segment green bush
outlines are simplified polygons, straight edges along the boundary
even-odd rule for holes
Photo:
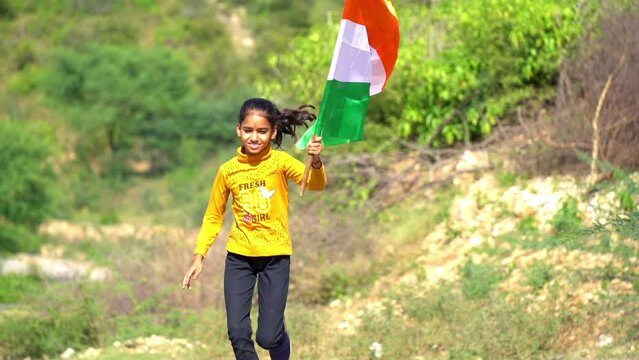
[[[39,225],[47,215],[52,212],[54,201],[53,194],[56,187],[56,176],[52,168],[50,160],[54,154],[53,142],[44,134],[40,131],[35,131],[26,124],[16,121],[0,121],[0,169],[2,169],[2,175],[0,183],[0,222],[7,222],[32,227]]]
[[[44,285],[42,280],[35,276],[11,275],[0,275],[0,289],[3,289],[0,293],[0,303],[11,304],[19,303],[26,299],[33,294],[42,293],[44,290]]]
[[[0,254],[5,253],[20,253],[18,252],[34,253],[38,252],[43,241],[43,239],[32,230],[22,225],[17,225],[12,223],[0,222]]]
[[[563,202],[562,206],[552,219],[551,222],[553,228],[557,233],[561,233],[573,231],[579,229],[582,223],[579,213],[578,205],[578,201],[570,196]]]
[[[4,358],[13,359],[29,357],[34,358],[41,358],[60,355],[67,347],[80,349],[92,346],[98,346],[100,342],[100,330],[99,325],[102,321],[96,304],[88,294],[84,294],[78,299],[72,299],[52,296],[48,301],[48,305],[38,308],[38,312],[32,314],[0,318],[0,357]]]
[[[527,271],[526,276],[526,284],[532,287],[535,292],[543,288],[545,284],[549,282],[554,276],[552,266],[540,260],[536,260],[530,267]]]
[[[519,232],[526,234],[537,234],[539,231],[539,227],[536,218],[533,216],[526,216],[519,221],[516,226],[516,230]]]
[[[405,288],[393,295],[393,302],[385,304],[384,310],[380,312],[370,311],[364,314],[361,327],[350,343],[352,358],[364,359],[371,355],[369,348],[372,341],[378,341],[383,344],[384,358],[397,359],[411,359],[418,355],[426,359],[448,358],[453,359],[526,359],[541,358],[548,353],[560,331],[563,319],[549,312],[539,313],[530,313],[525,310],[527,303],[513,303],[506,301],[500,296],[471,300],[459,292],[450,284],[443,284],[420,295],[415,294],[410,288]],[[398,312],[392,310],[399,306],[404,311]]]
[[[57,104],[80,134],[76,149],[80,162],[88,165],[99,174],[125,179],[130,173],[128,161],[132,159],[151,161],[154,171],[161,172],[180,164],[185,139],[207,140],[202,152],[229,141],[233,136],[234,121],[228,118],[228,104],[240,102],[225,95],[214,101],[207,101],[198,97],[191,75],[191,65],[184,56],[166,48],[147,50],[143,49],[100,45],[89,45],[82,51],[60,50],[55,54],[48,79],[44,84],[46,92]],[[232,90],[227,94],[238,94]]]
[[[26,95],[29,94],[38,87],[43,78],[43,70],[39,66],[33,65],[29,65],[21,71],[13,74],[9,77],[7,85],[7,91],[12,94]]]
[[[128,46],[137,45],[141,31],[137,22],[133,21],[133,16],[123,14],[119,16],[103,17],[82,17],[70,19],[59,27],[55,29],[51,36],[56,45],[76,49],[80,49],[88,43],[94,43],[107,44],[121,46]]]
[[[518,104],[531,99],[546,100],[552,97],[561,59],[570,52],[594,12],[595,5],[590,4],[580,11],[576,9],[578,0],[484,0],[468,2],[448,0],[436,5],[421,3],[403,4],[397,8],[401,28],[402,42],[394,72],[385,92],[373,101],[368,115],[369,121],[390,126],[401,136],[437,146],[448,146],[456,142],[476,140],[490,133],[493,126]],[[317,104],[321,98],[338,27],[336,23],[314,25],[308,33],[292,40],[289,52],[267,54],[268,69],[276,76],[257,79],[257,86],[270,96],[275,95],[285,99],[300,98]]]
[[[321,288],[319,291],[319,298],[323,303],[327,303],[334,299],[340,298],[346,295],[350,285],[349,279],[342,269],[333,268],[326,271],[322,277]]]
[[[496,268],[496,267],[490,264],[477,264],[470,260],[464,264],[461,270],[461,285],[464,296],[468,299],[483,299],[488,297],[495,285],[502,280],[502,275]]]

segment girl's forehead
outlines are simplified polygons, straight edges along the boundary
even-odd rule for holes
[[[261,128],[266,127],[270,127],[272,126],[268,119],[264,116],[258,113],[249,113],[244,119],[241,124],[242,126],[249,127]]]

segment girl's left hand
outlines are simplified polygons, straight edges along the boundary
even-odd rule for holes
[[[314,156],[315,158],[319,157],[319,156],[322,151],[324,147],[322,142],[322,138],[318,136],[313,136],[313,137],[307,146],[307,153],[310,155]]]

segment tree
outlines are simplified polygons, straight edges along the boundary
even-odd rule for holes
[[[580,37],[584,28],[597,6],[596,2],[579,11],[576,0],[494,0],[456,1],[448,0],[435,3],[411,2],[398,7],[402,38],[395,70],[384,93],[372,102],[367,125],[372,122],[390,127],[400,136],[434,146],[448,146],[460,141],[470,142],[488,134],[497,121],[516,105],[530,99],[548,99],[554,90],[560,62]],[[293,39],[288,52],[268,55],[268,63],[274,78],[256,82],[268,95],[277,95],[287,100],[293,96],[320,101],[336,35],[337,23],[315,25],[308,34]]]
[[[16,121],[0,121],[0,168],[2,172],[0,179],[0,223],[8,222],[33,228],[40,224],[52,210],[53,202],[53,191],[56,185],[56,177],[53,171],[50,160],[54,153],[52,143],[38,133],[31,130],[24,124]]]
[[[161,48],[151,50],[94,45],[88,45],[85,51],[60,50],[55,55],[48,80],[44,85],[49,96],[54,99],[80,134],[77,146],[78,157],[100,173],[127,174],[126,161],[133,157],[142,157],[152,162],[156,169],[167,167],[175,160],[175,152],[189,124],[189,119],[183,115],[195,95],[188,61],[177,53]]]

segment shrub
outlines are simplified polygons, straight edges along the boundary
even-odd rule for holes
[[[535,292],[543,288],[545,284],[549,282],[553,277],[553,271],[552,266],[540,260],[536,260],[530,267],[527,272],[526,277],[526,284],[532,287]]]
[[[34,231],[24,226],[6,222],[0,222],[0,254],[5,253],[16,253],[21,252],[34,253],[38,252],[43,241],[41,237],[34,233]]]
[[[340,298],[346,295],[349,288],[349,279],[346,275],[343,270],[337,268],[333,268],[326,271],[324,275],[322,276],[321,287],[319,294],[319,298],[323,303],[327,303],[332,300]]]
[[[372,102],[369,117],[373,122],[392,127],[399,136],[436,146],[449,146],[456,142],[477,140],[488,134],[499,119],[507,116],[514,107],[528,99],[547,100],[554,90],[561,60],[572,48],[583,32],[584,24],[590,21],[595,5],[589,4],[579,11],[575,0],[481,0],[477,1],[443,1],[436,4],[419,2],[398,7],[402,37],[397,63],[387,90]],[[271,80],[259,80],[257,86],[269,95],[273,94],[286,99],[297,96],[318,103],[324,86],[324,74],[316,69],[328,69],[338,26],[334,23],[313,26],[308,33],[293,39],[290,52],[268,55],[268,66],[274,75]]]
[[[464,296],[468,299],[483,299],[489,296],[494,286],[501,281],[502,276],[498,270],[493,265],[487,264],[477,264],[470,260],[469,259],[461,269],[461,285]]]
[[[365,313],[358,335],[353,337],[350,343],[352,358],[362,359],[367,358],[364,354],[370,354],[368,348],[373,340],[381,342],[384,347],[384,357],[395,359],[411,359],[420,356],[426,359],[444,358],[457,359],[525,359],[542,357],[555,342],[563,320],[550,312],[538,313],[530,313],[525,310],[526,302],[512,304],[498,295],[487,299],[470,300],[460,293],[450,284],[443,284],[418,296],[407,287],[394,295],[395,306],[388,303],[383,311],[379,312],[372,311]],[[399,306],[402,308],[402,312],[392,311]]]
[[[43,220],[53,209],[53,191],[56,186],[56,177],[49,159],[54,155],[52,141],[45,135],[33,130],[23,123],[15,121],[0,121],[0,169],[2,169],[2,181],[0,181],[0,221],[23,225],[32,228],[40,224]]]
[[[9,317],[5,317],[0,320],[0,357],[9,359],[30,357],[35,358],[42,358],[62,353],[68,347],[79,349],[99,345],[100,335],[99,325],[101,321],[97,305],[89,294],[81,294],[80,298],[71,300],[68,295],[60,297],[52,296],[47,300],[48,304],[38,306],[38,313]]]
[[[582,42],[576,54],[562,65],[555,113],[551,121],[544,123],[546,133],[554,150],[545,155],[549,159],[563,157],[575,164],[580,162],[574,151],[585,151],[592,155],[594,134],[593,123],[599,106],[597,126],[598,130],[598,149],[597,158],[619,167],[635,169],[639,168],[639,142],[637,136],[639,132],[639,124],[636,120],[636,115],[639,111],[639,104],[635,99],[635,94],[639,92],[639,75],[635,65],[639,60],[639,50],[636,45],[636,35],[639,31],[639,8],[634,0],[635,8],[617,8],[618,1],[606,3],[607,10],[595,31],[590,32]]]
[[[551,221],[552,226],[554,230],[558,233],[569,232],[578,229],[581,225],[581,220],[579,214],[578,203],[576,199],[569,197],[564,201],[560,210],[556,213]]]
[[[29,296],[36,293],[41,293],[44,288],[42,280],[35,276],[12,275],[0,275],[0,288],[3,290],[0,293],[0,302],[5,304],[18,303],[24,300]]]

